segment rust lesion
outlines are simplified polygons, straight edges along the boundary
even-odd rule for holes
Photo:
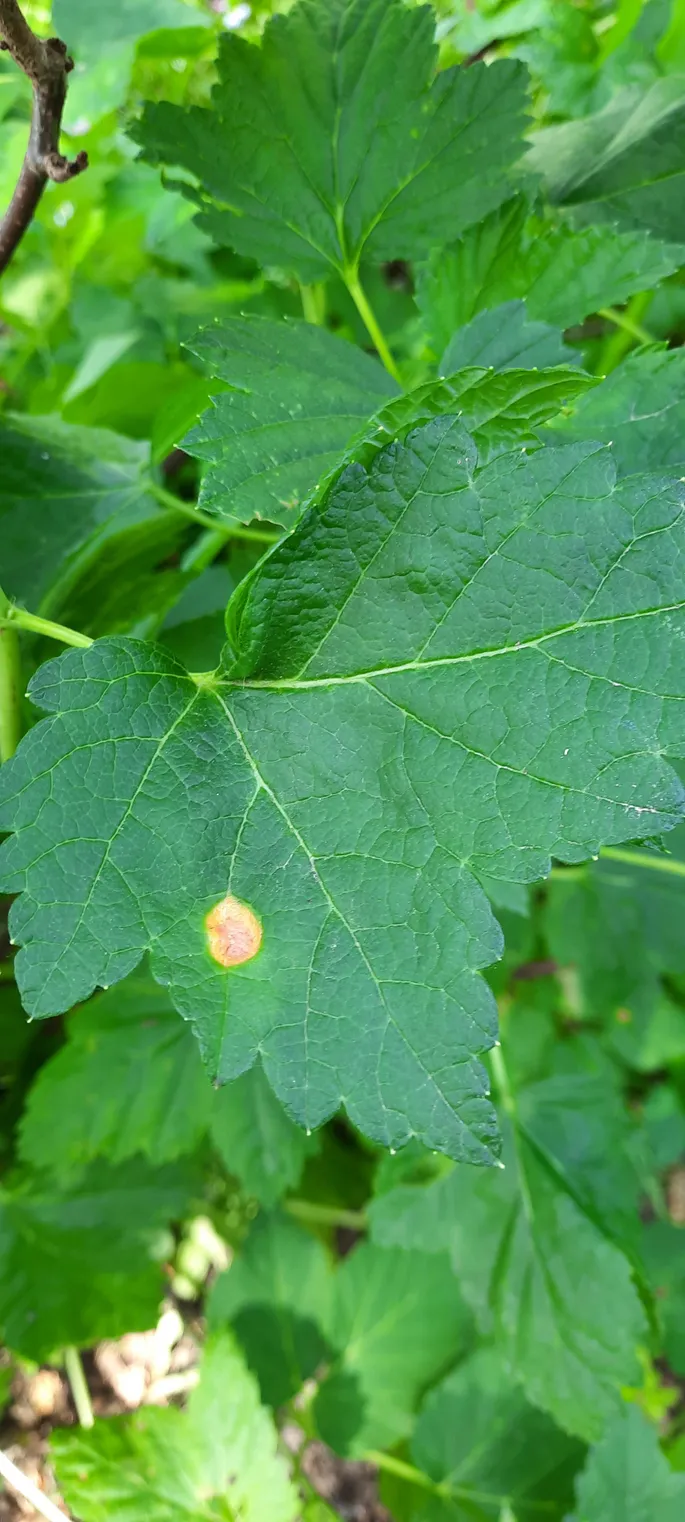
[[[263,936],[262,924],[252,909],[229,893],[215,905],[205,917],[205,927],[209,952],[213,959],[220,965],[227,968],[238,966],[254,958],[260,949]]]

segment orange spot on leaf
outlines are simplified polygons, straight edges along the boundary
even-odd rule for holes
[[[205,918],[208,949],[213,959],[223,967],[235,967],[252,959],[260,949],[263,934],[262,925],[250,907],[231,895],[227,895],[215,905]]]

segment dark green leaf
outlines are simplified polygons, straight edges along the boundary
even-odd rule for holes
[[[144,1330],[155,1324],[164,1289],[162,1266],[151,1259],[154,1232],[179,1216],[188,1203],[193,1178],[172,1168],[155,1172],[138,1163],[114,1171],[98,1164],[71,1190],[59,1193],[37,1180],[0,1193],[0,1322],[5,1343],[25,1357],[42,1361],[67,1344],[89,1346],[103,1338],[118,1337],[131,1330]]]
[[[435,74],[434,18],[429,7],[408,8],[399,0],[305,0],[267,25],[259,50],[235,35],[223,39],[211,110],[182,111],[166,104],[148,106],[134,133],[149,162],[181,166],[199,181],[202,195],[215,203],[202,222],[219,240],[266,265],[279,265],[312,283],[334,270],[356,273],[361,257],[377,260],[421,256],[481,218],[511,192],[510,168],[522,153],[526,81],[523,66],[510,61]]]
[[[590,1454],[585,1468],[577,1483],[576,1512],[570,1522],[658,1522],[680,1522],[685,1504],[685,1477],[673,1473],[659,1447],[657,1432],[636,1407],[627,1407],[615,1420]]]

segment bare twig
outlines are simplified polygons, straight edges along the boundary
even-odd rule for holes
[[[4,1452],[0,1451],[0,1475],[10,1487],[29,1502],[37,1513],[49,1522],[66,1522],[68,1514],[52,1502],[22,1470],[17,1467]]]
[[[56,38],[42,40],[35,36],[21,12],[16,0],[0,0],[0,49],[8,51],[30,80],[33,88],[33,108],[29,142],[17,185],[9,207],[0,223],[0,274],[6,268],[34,215],[47,181],[65,182],[82,172],[88,166],[88,156],[83,151],[70,161],[59,152],[59,139],[67,86],[67,77],[73,66],[64,43]]]

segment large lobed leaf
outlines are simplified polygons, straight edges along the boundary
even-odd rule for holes
[[[260,49],[237,36],[223,37],[211,110],[177,108],[165,103],[147,106],[134,134],[149,162],[180,166],[199,181],[201,202],[211,203],[201,222],[216,238],[265,265],[285,267],[306,282],[317,281],[333,270],[356,271],[362,256],[375,260],[421,256],[478,220],[511,193],[510,169],[523,152],[527,72],[512,60],[435,73],[434,15],[430,6],[406,7],[402,0],[303,0],[286,16],[277,16],[267,25]]]
[[[496,1039],[495,1004],[478,971],[500,954],[501,939],[477,875],[528,882],[548,871],[550,856],[576,862],[609,843],[669,828],[683,816],[682,788],[664,755],[682,753],[683,488],[649,476],[616,484],[609,451],[586,445],[501,456],[479,470],[476,449],[458,421],[442,417],[377,455],[369,470],[354,465],[241,589],[231,615],[234,666],[199,685],[160,649],[122,638],[67,654],[38,673],[31,695],[51,716],[29,734],[2,775],[3,827],[18,832],[2,847],[2,889],[22,895],[12,909],[11,934],[22,946],[15,965],[27,1009],[41,1016],[64,1009],[131,970],[149,946],[155,975],[194,1025],[212,1072],[225,1081],[260,1057],[278,1096],[302,1124],[316,1127],[342,1102],[357,1126],[392,1146],[417,1133],[431,1146],[470,1161],[491,1161],[497,1138],[484,1072],[475,1058]],[[263,931],[259,954],[227,970],[209,954],[204,918],[227,891],[253,908]]]

